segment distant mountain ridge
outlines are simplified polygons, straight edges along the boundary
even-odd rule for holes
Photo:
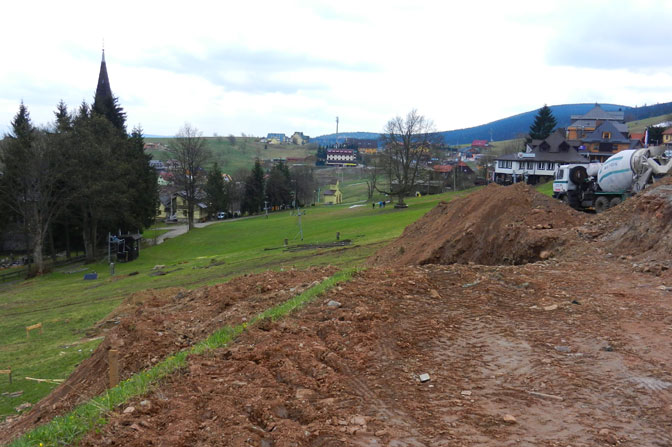
[[[439,132],[443,137],[446,144],[455,145],[471,143],[475,139],[500,141],[512,139],[527,133],[539,109],[533,110],[474,127]],[[648,106],[635,107],[613,104],[599,104],[605,111],[623,111],[627,122],[672,113],[672,101]],[[563,128],[568,126],[571,122],[571,116],[584,114],[594,107],[596,103],[581,103],[549,106],[557,122],[557,127]],[[337,134],[339,141],[349,138],[377,139],[381,134],[370,132],[346,132]],[[311,141],[322,145],[336,143],[336,134],[330,134],[312,138]]]

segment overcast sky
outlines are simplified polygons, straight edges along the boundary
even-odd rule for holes
[[[549,104],[606,102],[633,106],[672,101],[672,1],[492,1],[298,1],[168,1],[60,2],[55,1],[6,2],[2,7],[0,82],[0,129],[5,132],[23,99],[36,125],[52,122],[55,106],[61,98],[74,110],[81,101],[92,102],[98,76],[103,38],[111,88],[128,114],[128,126],[141,125],[146,134],[174,135],[186,121],[208,135],[290,133],[300,130],[312,137],[335,132],[335,116],[340,116],[340,131],[381,131],[387,120],[415,108],[434,121],[437,130],[449,130],[482,124]]]

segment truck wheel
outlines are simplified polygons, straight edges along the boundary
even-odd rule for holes
[[[563,194],[560,198],[560,200],[564,203],[568,205],[570,205],[570,199],[568,195],[567,194]]]
[[[595,206],[595,211],[598,213],[605,211],[609,208],[609,200],[608,198],[604,196],[599,196],[595,201],[594,208]]]
[[[615,197],[613,198],[612,198],[609,204],[609,208],[619,205],[622,201],[623,200],[619,197]]]
[[[569,177],[572,182],[577,185],[581,185],[586,179],[588,175],[585,167],[581,166],[576,166],[571,168],[569,173]]]

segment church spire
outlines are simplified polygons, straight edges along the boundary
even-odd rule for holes
[[[104,49],[103,49],[99,75],[92,111],[97,113],[105,117],[112,122],[113,125],[125,133],[125,127],[126,115],[118,104],[117,99],[113,96],[110,85],[106,65]]]
[[[102,53],[102,57],[97,87],[95,96],[94,103],[104,102],[112,98],[112,93],[109,81],[106,65],[104,47]]]

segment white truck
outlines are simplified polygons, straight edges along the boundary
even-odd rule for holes
[[[560,199],[572,207],[579,210],[588,210],[593,209],[599,213],[622,202],[626,198],[642,190],[654,180],[667,174],[672,168],[672,160],[665,156],[665,147],[660,146],[640,149],[626,150],[617,153],[608,158],[604,163],[585,163],[561,165],[556,170],[553,185],[553,197]]]

